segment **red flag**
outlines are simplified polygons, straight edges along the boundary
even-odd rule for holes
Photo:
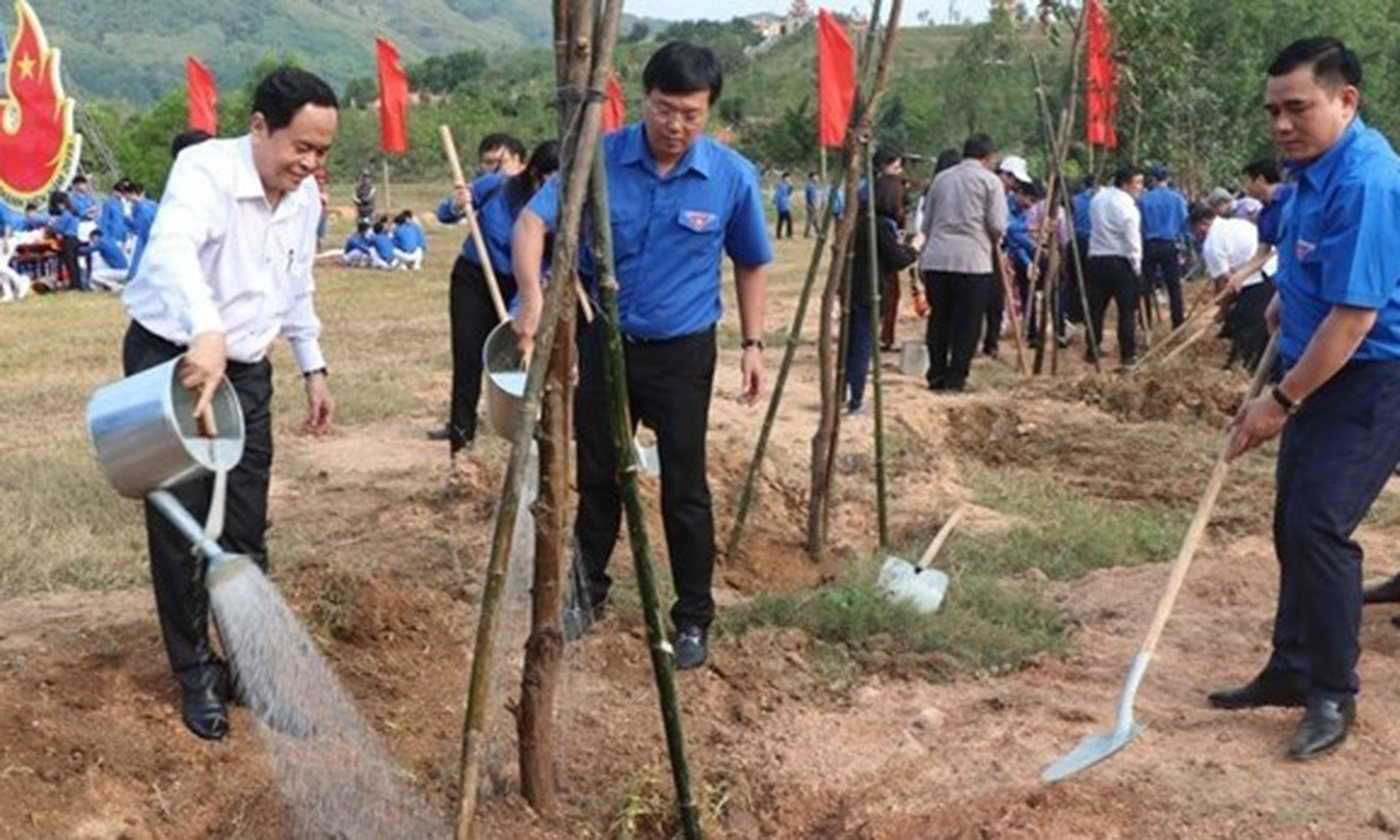
[[[818,15],[817,40],[818,100],[818,142],[821,147],[838,147],[842,145],[849,121],[855,93],[854,51],[846,32],[830,12],[821,9]]]
[[[1107,10],[1103,8],[1102,0],[1088,0],[1085,9],[1087,16],[1087,139],[1089,144],[1112,149],[1117,147],[1116,116],[1118,90],[1116,68],[1113,56],[1113,44]]]
[[[409,99],[408,76],[401,66],[397,49],[391,42],[377,37],[376,42],[380,96],[381,145],[386,154],[404,154],[408,151],[407,126]]]
[[[601,130],[606,133],[618,130],[625,124],[626,112],[623,87],[616,75],[610,75],[607,87],[607,97],[603,107],[601,126]]]
[[[202,130],[211,135],[217,134],[218,118],[217,103],[218,97],[216,81],[211,71],[194,57],[187,57],[186,68],[188,99],[188,128]]]

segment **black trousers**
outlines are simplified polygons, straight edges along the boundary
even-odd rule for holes
[[[146,502],[145,513],[151,573],[162,635],[173,672],[183,681],[200,679],[200,672],[216,665],[208,639],[209,602],[203,579],[203,564],[191,558],[189,541],[152,505]],[[270,408],[273,390],[271,363],[267,359],[251,365],[230,361],[225,372],[237,393],[244,416],[246,439],[242,461],[228,474],[225,526],[219,545],[232,552],[248,555],[263,569],[267,569],[266,533],[268,492],[273,452]],[[154,367],[184,354],[185,349],[154,334],[133,321],[124,338],[123,363],[127,376]],[[212,477],[186,483],[170,490],[173,496],[201,523],[207,518],[213,487]]]
[[[1179,257],[1175,241],[1154,239],[1144,242],[1143,271],[1144,284],[1146,294],[1153,294],[1158,284],[1165,288],[1168,294],[1172,327],[1177,328],[1185,321],[1185,311]]]
[[[451,452],[455,453],[472,442],[476,433],[478,404],[480,400],[483,371],[482,351],[491,330],[500,323],[481,266],[459,255],[452,268],[450,288],[450,322],[453,369],[451,404],[448,426]],[[505,281],[509,278],[497,278],[503,283],[502,294],[506,294]]]
[[[994,356],[999,352],[999,344],[1007,301],[1005,284],[1001,281],[1001,276],[998,272],[993,274],[993,280],[987,300],[985,310],[985,327],[982,340],[982,349],[985,355]]]
[[[1238,360],[1248,370],[1254,370],[1268,343],[1269,336],[1265,315],[1267,307],[1275,292],[1274,284],[1267,279],[1262,282],[1243,288],[1235,298],[1226,314],[1225,327],[1231,340],[1231,350],[1226,364],[1227,368]]]
[[[68,279],[70,289],[86,291],[90,290],[91,286],[89,281],[82,270],[80,262],[80,252],[81,244],[76,237],[60,236],[60,260]]]
[[[928,385],[935,390],[961,390],[965,385],[977,347],[989,301],[998,282],[993,274],[970,274],[925,271],[922,275],[931,313],[927,327],[926,338],[929,354]]]
[[[775,234],[775,239],[783,238],[783,233],[785,229],[787,238],[792,238],[793,234],[793,221],[791,211],[778,211]]]
[[[1094,343],[1089,346],[1089,352],[1095,356],[1099,355],[1103,339],[1103,328],[1107,307],[1110,301],[1115,302],[1118,318],[1117,337],[1121,362],[1129,364],[1136,358],[1136,318],[1140,297],[1140,282],[1128,258],[1115,256],[1096,256],[1089,260],[1086,278]]]
[[[661,472],[661,511],[677,600],[670,612],[675,627],[708,627],[715,615],[712,587],[715,547],[712,501],[706,473],[706,434],[717,355],[714,330],[655,343],[623,341],[632,424],[643,422],[656,433]],[[605,602],[612,581],[606,571],[618,536],[622,512],[616,449],[607,405],[602,330],[597,321],[591,325],[580,322],[578,335],[580,378],[575,400],[579,505],[575,527],[584,594],[590,606]]]
[[[1302,673],[1308,678],[1310,698],[1345,699],[1360,690],[1355,668],[1359,653],[1363,551],[1351,536],[1389,479],[1400,455],[1400,361],[1350,363],[1306,400],[1284,429],[1276,469],[1276,497],[1273,527],[1276,553],[1280,564],[1280,585],[1269,668]]]

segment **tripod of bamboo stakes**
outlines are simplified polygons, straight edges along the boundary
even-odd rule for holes
[[[554,282],[549,285],[521,402],[519,421],[513,439],[483,587],[472,659],[459,772],[459,804],[455,828],[455,840],[471,840],[487,734],[488,712],[492,704],[491,666],[518,505],[522,494],[548,368],[555,363],[554,344],[563,311],[575,305],[573,282]],[[598,144],[602,94],[611,70],[623,0],[606,0],[596,26],[594,0],[575,0],[567,15],[574,31],[556,31],[556,40],[565,42],[571,68],[586,67],[589,93],[585,103],[572,111],[573,121],[562,134],[561,197],[553,267],[555,278],[571,278],[576,262],[584,196]],[[567,17],[556,6],[556,23]],[[551,426],[551,433],[558,433],[558,423]],[[565,426],[563,446],[569,445]]]

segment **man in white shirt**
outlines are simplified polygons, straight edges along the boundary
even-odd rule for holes
[[[1224,325],[1223,335],[1230,339],[1232,345],[1226,367],[1240,360],[1249,370],[1255,367],[1267,344],[1268,334],[1264,313],[1274,293],[1273,286],[1258,269],[1247,271],[1258,247],[1259,233],[1255,224],[1243,218],[1219,217],[1210,207],[1198,206],[1190,212],[1189,223],[1193,235],[1202,242],[1201,251],[1208,275],[1212,278],[1217,294],[1229,290],[1230,294],[1221,306]]]
[[[1136,316],[1141,294],[1140,276],[1143,254],[1140,211],[1136,200],[1143,190],[1143,172],[1135,167],[1125,165],[1115,172],[1112,184],[1098,191],[1090,203],[1091,227],[1086,281],[1092,333],[1086,355],[1091,361],[1100,353],[1106,309],[1111,299],[1115,303],[1118,315],[1117,339],[1121,364],[1128,368],[1136,362]]]
[[[288,339],[303,376],[309,410],[303,429],[317,435],[329,430],[335,411],[319,341],[321,326],[314,309],[312,272],[320,204],[313,172],[324,163],[338,126],[338,104],[333,90],[316,75],[285,66],[263,78],[253,96],[250,134],[232,139],[215,139],[184,150],[175,161],[144,255],[122,298],[132,321],[124,341],[123,360],[128,375],[182,356],[181,384],[196,394],[195,416],[209,415],[214,392],[225,373],[238,394],[245,418],[246,440],[243,461],[229,474],[223,548],[252,557],[266,568],[267,498],[272,458],[270,345],[279,333]],[[209,605],[201,566],[191,560],[188,541],[148,504],[146,518],[152,576],[162,632],[172,668],[184,692],[183,721],[199,737],[216,741],[226,735],[229,683],[225,666],[211,653],[208,636]],[[213,483],[206,480],[176,487],[175,495],[197,519],[206,517]]]

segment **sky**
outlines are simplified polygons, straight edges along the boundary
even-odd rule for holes
[[[623,10],[632,15],[670,20],[702,18],[720,20],[761,12],[783,13],[789,7],[789,0],[708,0],[701,4],[680,3],[675,0],[626,0]],[[919,12],[928,11],[935,22],[946,23],[950,7],[963,19],[976,21],[985,20],[988,14],[988,0],[906,0],[902,16],[902,24],[917,25]],[[870,10],[870,2],[853,2],[849,0],[808,0],[812,9],[825,8],[840,12],[847,12],[857,8],[866,13]]]

